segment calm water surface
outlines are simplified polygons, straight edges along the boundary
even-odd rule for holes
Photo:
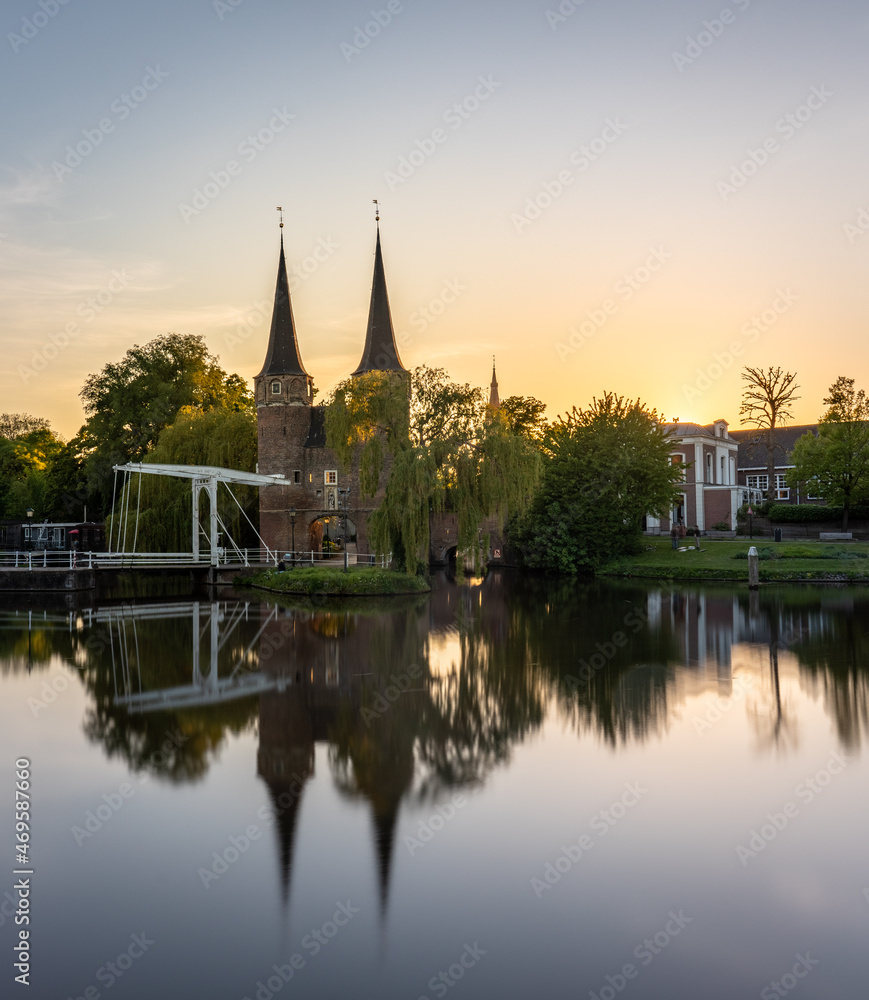
[[[687,998],[796,997],[853,1000],[865,997],[869,954],[869,818],[865,742],[869,717],[869,591],[835,589],[741,590],[525,580],[496,572],[482,581],[437,580],[431,597],[351,604],[267,602],[259,594],[221,591],[217,602],[178,599],[77,606],[3,604],[0,614],[3,893],[12,893],[14,764],[22,756],[32,760],[33,832],[31,998],[201,997],[229,1000],[283,998]],[[12,894],[0,906],[3,995],[14,995]]]

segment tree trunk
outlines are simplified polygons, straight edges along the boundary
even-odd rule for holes
[[[773,421],[767,432],[767,467],[768,483],[767,498],[770,503],[774,502],[776,490],[775,479],[775,445],[774,440],[775,424]]]

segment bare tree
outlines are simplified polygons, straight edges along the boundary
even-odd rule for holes
[[[760,436],[766,445],[768,500],[775,500],[775,451],[785,451],[775,440],[776,429],[792,419],[791,406],[798,397],[794,394],[799,385],[795,383],[796,373],[784,372],[781,367],[755,368],[746,366],[741,376],[745,383],[740,410],[741,423],[750,423],[764,432]]]

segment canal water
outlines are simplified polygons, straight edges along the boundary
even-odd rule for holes
[[[0,696],[3,996],[14,995],[13,947],[28,928],[30,996],[46,1000],[201,996],[219,1000],[287,998],[647,998],[723,1000],[780,996],[852,1000],[865,997],[869,954],[869,817],[865,742],[869,725],[869,591],[835,588],[745,589],[540,580],[496,572],[481,580],[435,579],[432,595],[337,604],[322,598],[274,603],[256,591],[96,605],[4,604],[0,616]],[[30,852],[15,855],[15,762],[29,761]]]

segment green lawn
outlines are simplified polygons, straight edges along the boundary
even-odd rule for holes
[[[346,574],[340,567],[308,567],[291,568],[282,572],[275,570],[266,570],[244,577],[236,577],[235,584],[239,586],[250,586],[278,593],[332,596],[367,595],[391,595],[424,593],[430,590],[428,583],[420,577],[373,567],[350,567]]]
[[[644,577],[660,579],[707,579],[748,581],[747,551],[753,543],[757,548],[761,559],[759,566],[761,581],[869,581],[869,543],[861,542],[836,544],[811,541],[773,543],[769,539],[753,540],[718,540],[700,539],[701,551],[693,549],[693,538],[680,540],[680,547],[685,551],[673,551],[670,538],[643,538],[644,551],[640,555],[615,560],[600,571],[602,575]]]

